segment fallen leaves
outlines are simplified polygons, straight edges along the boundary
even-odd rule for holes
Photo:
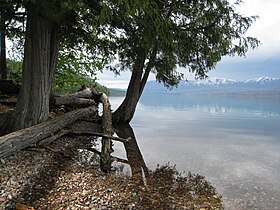
[[[16,210],[34,210],[34,208],[30,206],[18,203],[16,205]]]

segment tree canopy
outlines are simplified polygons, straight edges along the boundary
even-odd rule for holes
[[[133,15],[126,15],[129,13],[122,10],[127,10],[125,2],[117,7],[111,6],[112,12],[112,21],[109,26],[117,28],[118,34],[116,39],[118,56],[120,63],[121,69],[133,69],[133,65],[138,61],[141,53],[144,58],[145,64],[152,63],[152,72],[156,74],[157,80],[162,82],[166,85],[176,85],[183,75],[175,70],[177,66],[184,67],[198,78],[205,78],[208,71],[214,68],[216,64],[224,55],[235,55],[244,56],[250,47],[254,48],[258,46],[259,42],[256,38],[245,36],[247,30],[255,20],[257,16],[245,17],[236,11],[235,6],[224,0],[215,0],[211,1],[197,0],[182,1],[170,0],[154,0],[152,1],[143,1],[142,6],[136,7]],[[240,4],[239,0],[235,5]]]
[[[65,53],[72,54],[77,60],[81,57],[76,58],[74,53],[81,55],[89,54],[93,57],[102,60],[108,57],[99,57],[107,49],[101,47],[97,50],[96,46],[102,45],[106,39],[99,40],[97,27],[102,21],[102,9],[99,1],[90,1],[86,0],[80,1],[66,1],[62,0],[58,1],[54,0],[49,1],[43,0],[21,1],[9,0],[0,11],[2,16],[5,17],[4,22],[4,26],[0,31],[8,31],[8,34],[19,25],[11,25],[12,22],[16,21],[17,14],[22,13],[24,18],[26,18],[26,23],[23,28],[24,48],[24,54],[21,89],[16,106],[13,113],[6,124],[7,129],[12,130],[16,130],[40,123],[48,118],[50,93],[59,55],[59,49]],[[74,68],[76,63],[70,67]],[[68,64],[66,60],[65,64]]]
[[[56,69],[56,78],[55,76],[56,87],[61,86],[64,88],[71,86],[71,83],[76,83],[72,86],[77,86],[77,83],[85,83],[88,77],[94,77],[96,72],[104,67],[104,64],[110,60],[110,49],[108,43],[107,37],[99,38],[100,31],[98,27],[107,16],[105,11],[100,2],[102,1],[90,1],[86,0],[80,1],[26,1],[10,0],[4,2],[3,6],[0,9],[0,13],[4,17],[0,20],[5,23],[0,31],[6,30],[7,34],[7,37],[13,41],[13,54],[19,55],[23,55],[23,47],[26,34],[27,9],[30,5],[34,5],[40,9],[42,14],[59,29],[60,37],[60,42],[58,62]],[[13,59],[17,62],[19,60],[14,58],[16,56],[12,55]],[[24,56],[17,56],[22,61]]]
[[[0,8],[1,17],[5,24],[0,30],[4,30],[13,35],[12,31],[23,32],[26,40],[25,46],[29,44],[27,37],[33,38],[37,36],[45,37],[34,25],[38,17],[46,27],[51,38],[50,43],[46,46],[50,51],[59,46],[60,52],[58,59],[59,67],[56,74],[65,75],[73,70],[78,76],[88,72],[93,75],[96,68],[101,69],[104,64],[111,62],[114,56],[118,60],[118,65],[109,67],[116,73],[122,70],[129,69],[132,73],[126,97],[123,102],[113,115],[113,122],[118,123],[129,122],[132,118],[138,101],[142,93],[150,73],[154,73],[158,81],[163,83],[168,87],[177,85],[180,80],[184,78],[184,74],[177,71],[177,67],[184,67],[187,71],[191,72],[198,78],[205,78],[208,71],[213,69],[217,63],[222,57],[227,55],[231,56],[235,55],[244,56],[248,49],[258,47],[259,41],[255,38],[246,36],[246,32],[257,17],[245,17],[237,12],[235,6],[242,2],[238,0],[233,6],[226,0],[189,0],[185,1],[173,0],[114,0],[108,1],[96,0],[92,1],[86,0],[79,1],[53,0],[49,1],[35,0],[28,1],[20,0],[9,0]],[[33,25],[22,27],[17,23],[26,21],[27,13],[27,23],[34,20]],[[47,77],[51,87],[52,79],[52,72]],[[23,64],[29,59],[26,50]],[[30,49],[36,49],[34,44]],[[33,65],[28,65],[25,71]],[[29,72],[38,71],[34,69]],[[57,67],[54,61],[53,66]],[[56,33],[56,38],[52,37]]]
[[[151,72],[155,74],[157,81],[162,82],[168,87],[177,85],[179,81],[184,78],[184,73],[177,71],[177,67],[184,67],[187,71],[191,72],[198,78],[203,78],[207,77],[207,72],[213,69],[217,63],[222,57],[227,55],[231,56],[235,55],[244,56],[248,49],[258,47],[259,41],[255,38],[246,36],[246,32],[256,18],[255,16],[249,17],[245,17],[237,12],[235,6],[241,2],[239,1],[232,5],[226,0],[215,0],[211,1],[197,0],[180,1],[176,0],[154,0],[150,1],[142,1],[141,5],[136,4],[131,7],[127,7],[127,1],[120,2],[117,6],[113,4],[109,5],[112,17],[107,25],[115,30],[115,40],[116,52],[118,56],[119,64],[111,69],[118,73],[122,70],[127,69],[131,70],[132,74],[127,93],[127,97],[114,114],[113,119],[115,123],[120,123],[129,122],[132,118],[138,101],[141,95],[147,80],[148,76]]]

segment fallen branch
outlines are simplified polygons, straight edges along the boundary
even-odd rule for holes
[[[118,162],[125,163],[125,164],[129,164],[129,161],[125,159],[120,158],[113,156],[111,156],[112,159]],[[93,152],[98,155],[101,156],[101,152],[93,148],[87,148],[85,149],[91,152]]]
[[[69,130],[64,130],[64,129],[60,131],[59,131],[56,133],[55,134],[51,134],[51,136],[40,141],[35,144],[36,145],[45,145],[50,143],[56,140],[69,133]]]
[[[105,137],[102,138],[102,144],[101,151],[100,162],[101,170],[105,172],[107,172],[111,171],[111,165],[113,161],[111,157],[112,149],[112,143],[110,139],[112,138],[113,133],[112,124],[111,109],[109,101],[107,96],[103,93],[100,98],[101,103],[102,101],[103,106],[102,125],[103,130],[102,131],[105,135],[110,136],[109,138]]]
[[[121,141],[119,142],[129,143],[129,139],[130,141],[131,139],[130,137],[126,138],[122,138],[109,135],[101,133],[93,132],[81,132],[69,131],[66,133],[64,134],[73,135],[80,135],[91,136],[95,136],[107,138],[112,140]]]
[[[55,106],[59,106],[63,105],[70,106],[90,106],[95,104],[95,101],[93,99],[81,98],[73,96],[66,96],[68,95],[64,96],[54,97],[55,101]]]
[[[91,106],[96,104],[92,91],[90,88],[85,88],[85,89],[72,94],[62,95],[57,95],[51,94],[50,99],[50,109],[54,109],[61,106],[62,105],[72,108],[75,107],[75,108],[79,107],[79,108]]]
[[[93,106],[91,107],[85,108],[72,111],[60,116],[46,121],[40,124],[24,129],[8,134],[4,136],[0,137],[0,158],[7,157],[15,152],[25,148],[40,141],[41,140],[46,138],[59,131],[65,127],[73,123],[78,120],[95,113],[97,111],[97,107]]]
[[[86,88],[75,93],[68,95],[71,96],[72,96],[80,98],[93,98],[93,94],[91,89],[87,87]]]

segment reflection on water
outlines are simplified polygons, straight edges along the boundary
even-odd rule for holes
[[[235,97],[231,98],[224,96],[197,96],[146,94],[142,99],[132,123],[141,151],[148,167],[154,169],[157,164],[164,164],[168,162],[175,165],[181,171],[190,171],[205,175],[208,179],[224,197],[225,204],[228,209],[253,209],[280,209],[280,138],[280,105],[279,99]],[[123,99],[120,98],[112,98],[113,108]],[[121,155],[123,147],[116,145],[115,151]]]
[[[253,98],[239,97],[212,95],[193,95],[171,94],[145,94],[141,100],[141,104],[150,108],[157,109],[170,109],[180,111],[190,110],[203,111],[211,113],[226,113],[247,112],[258,115],[265,116],[280,116],[280,105],[279,107],[280,99],[278,98]]]
[[[129,125],[122,125],[115,128],[116,134],[120,137],[125,139],[130,138],[130,141],[122,143],[125,149],[121,152],[125,152],[127,160],[120,158],[115,158],[115,160],[126,164],[130,167],[131,171],[130,175],[133,179],[133,184],[137,187],[132,191],[139,193],[140,201],[137,201],[138,205],[137,208],[150,209],[202,209],[222,209],[221,197],[217,194],[214,187],[200,175],[196,175],[189,173],[186,177],[179,174],[175,167],[172,167],[168,165],[158,166],[154,171],[149,171],[145,163],[144,159],[137,143],[133,128]],[[136,190],[140,188],[140,192]]]
[[[125,142],[123,143],[125,150],[128,163],[131,169],[131,175],[134,176],[142,177],[141,179],[144,185],[145,180],[148,175],[148,169],[146,165],[141,152],[138,146],[132,127],[129,125],[121,125],[123,126],[115,127],[118,136],[126,139],[128,138],[132,139],[128,142],[130,143]]]

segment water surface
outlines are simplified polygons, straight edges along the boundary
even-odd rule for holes
[[[226,209],[236,208],[241,209],[247,208],[254,209],[280,209],[280,98],[240,97],[231,97],[215,95],[206,95],[202,96],[196,95],[172,94],[144,94],[138,106],[134,119],[131,123],[146,165],[151,169],[156,168],[157,164],[167,164],[176,165],[177,170],[201,174],[216,187],[217,191],[223,196]],[[125,150],[121,144],[115,144],[115,155],[125,158]],[[111,101],[113,109],[122,101],[122,97],[112,97]]]

